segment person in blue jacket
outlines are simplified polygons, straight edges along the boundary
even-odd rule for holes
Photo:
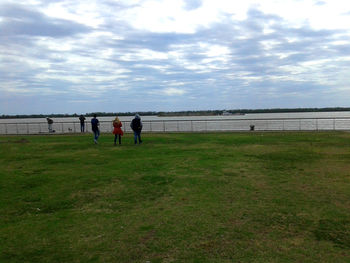
[[[94,141],[96,145],[98,143],[98,139],[100,134],[99,127],[99,121],[96,117],[98,116],[95,114],[94,114],[92,119],[91,120],[92,132],[93,130],[94,136]]]

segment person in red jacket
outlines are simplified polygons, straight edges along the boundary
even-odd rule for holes
[[[121,137],[123,134],[123,132],[121,128],[122,127],[122,123],[119,119],[117,116],[113,122],[113,128],[114,126],[113,134],[115,135],[114,140],[114,145],[116,145],[116,143],[118,135],[119,135],[119,146],[121,143]]]

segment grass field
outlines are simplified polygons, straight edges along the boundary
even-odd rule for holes
[[[0,262],[202,262],[350,262],[350,133],[341,132],[279,133],[254,133],[167,134],[143,134],[144,144],[135,146],[129,133],[123,137],[123,146],[114,147],[112,135],[102,134],[99,145],[93,145],[92,135],[12,136],[0,136]]]

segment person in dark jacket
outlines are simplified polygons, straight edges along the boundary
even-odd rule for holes
[[[47,117],[46,116],[46,121],[47,119],[49,133],[55,132],[54,131],[52,127],[53,125],[53,120],[51,118]]]
[[[85,130],[85,120],[86,118],[82,115],[81,114],[79,118],[80,122],[81,132],[83,133]]]
[[[94,114],[92,119],[91,120],[92,132],[93,130],[94,136],[94,140],[95,144],[99,143],[97,142],[100,134],[99,127],[99,121],[96,117],[98,116],[95,114]]]
[[[134,143],[137,144],[137,138],[138,140],[140,145],[142,142],[141,137],[142,123],[141,119],[139,115],[140,114],[136,114],[134,119],[132,121],[130,125],[131,128],[134,132]]]

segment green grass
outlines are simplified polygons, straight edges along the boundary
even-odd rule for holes
[[[0,136],[0,262],[346,262],[350,262],[350,133],[335,132],[301,133],[221,133],[199,134],[143,134],[144,144],[135,146],[129,133],[123,137],[123,146],[114,147],[112,135],[102,134],[99,145],[93,145],[92,135],[14,136]]]

